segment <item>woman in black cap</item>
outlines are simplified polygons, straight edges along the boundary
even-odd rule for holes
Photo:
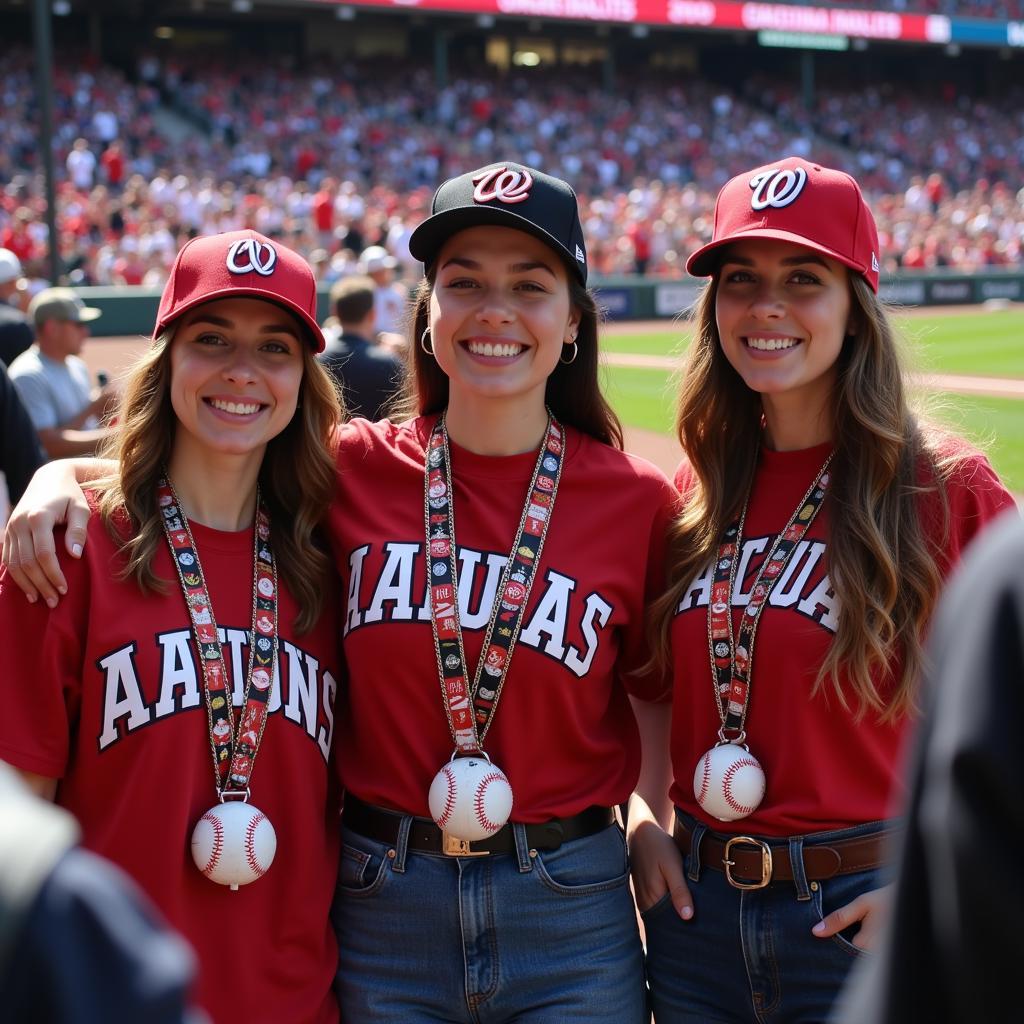
[[[645,672],[644,605],[660,589],[665,532],[675,501],[672,486],[654,466],[622,452],[621,427],[598,389],[597,312],[586,286],[587,261],[575,194],[565,182],[517,163],[500,163],[448,180],[434,196],[432,215],[412,234],[410,249],[426,268],[415,302],[405,423],[354,421],[342,429],[329,531],[347,599],[341,627],[349,683],[338,696],[338,764],[346,792],[341,873],[333,911],[340,942],[339,994],[344,1018],[354,1021],[561,1022],[640,1024],[647,1019],[641,947],[629,888],[625,844],[613,810],[631,794],[640,772],[640,741],[629,699],[662,700],[668,678]]]

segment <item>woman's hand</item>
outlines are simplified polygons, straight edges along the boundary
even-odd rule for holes
[[[54,531],[57,524],[66,524],[65,545],[71,557],[80,558],[84,546],[90,511],[82,489],[77,481],[74,461],[58,461],[47,464],[37,471],[11,516],[4,535],[2,558],[11,578],[32,603],[42,597],[49,607],[56,607],[60,595],[66,593],[67,585],[55,552]]]
[[[813,934],[820,938],[828,938],[860,922],[860,927],[852,939],[853,944],[860,949],[871,952],[877,949],[881,932],[891,908],[892,898],[892,885],[881,887],[864,893],[851,902],[834,911],[813,927]]]
[[[631,871],[637,908],[642,913],[654,906],[667,892],[678,915],[686,921],[693,917],[692,899],[684,877],[682,857],[673,839],[651,818],[631,824],[628,834]]]

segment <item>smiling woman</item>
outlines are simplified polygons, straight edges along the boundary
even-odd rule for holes
[[[629,888],[623,837],[612,810],[631,792],[640,771],[640,748],[630,698],[646,701],[664,696],[666,676],[645,671],[644,606],[659,588],[665,528],[674,500],[669,482],[654,467],[621,451],[621,429],[598,387],[597,314],[587,283],[586,251],[575,196],[566,182],[518,163],[503,162],[448,180],[435,193],[431,216],[413,233],[409,247],[427,271],[415,299],[405,406],[408,423],[350,424],[339,448],[340,490],[330,523],[348,597],[342,628],[349,680],[339,734],[339,757],[345,790],[342,867],[334,911],[340,949],[338,984],[344,1018],[364,1022],[561,1021],[638,1024],[647,1019],[641,948]],[[462,786],[475,772],[480,784],[462,808]]]
[[[315,280],[300,256],[250,231],[192,240],[179,254],[163,296],[153,342],[125,384],[109,477],[93,484],[86,548],[80,559],[62,558],[68,596],[53,610],[15,598],[9,575],[0,586],[0,638],[17,662],[0,684],[5,713],[0,720],[0,754],[79,819],[85,845],[126,869],[195,949],[200,970],[196,998],[217,1024],[241,1019],[330,1024],[339,1018],[332,988],[337,946],[326,926],[338,859],[336,794],[327,774],[339,671],[332,617],[335,582],[320,527],[333,488],[334,470],[329,444],[341,412],[331,382],[314,357],[324,342],[315,319]],[[225,934],[243,942],[253,970],[238,969],[230,986],[212,965],[223,963]]]
[[[654,608],[661,657],[675,675],[671,736],[630,816],[635,887],[646,925],[649,979],[657,1024],[701,1020],[756,1024],[766,1007],[781,1020],[824,1020],[853,960],[875,943],[888,898],[883,868],[886,834],[898,824],[887,821],[900,787],[901,752],[915,715],[923,640],[943,580],[970,539],[1012,500],[982,455],[922,423],[909,408],[892,328],[877,297],[879,256],[875,220],[850,176],[795,157],[733,177],[717,197],[714,238],[688,259],[689,272],[711,278],[696,307],[694,335],[681,379],[677,430],[687,457],[676,475],[685,506],[670,532],[669,586]],[[657,823],[668,793],[675,810]]]

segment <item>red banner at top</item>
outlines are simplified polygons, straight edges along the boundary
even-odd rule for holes
[[[710,0],[359,0],[349,6],[399,8],[586,21],[684,26],[712,30],[774,31],[939,44],[950,41],[950,21],[947,17],[919,14],[903,14],[880,10],[848,9],[773,3],[745,3]]]

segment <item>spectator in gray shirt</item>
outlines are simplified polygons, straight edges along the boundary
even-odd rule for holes
[[[110,433],[110,428],[100,424],[116,394],[111,384],[93,390],[86,365],[79,355],[89,332],[88,324],[100,315],[100,310],[86,306],[74,291],[64,288],[49,288],[37,294],[30,303],[29,312],[36,334],[35,344],[11,363],[9,374],[33,422],[49,458],[92,455]]]

